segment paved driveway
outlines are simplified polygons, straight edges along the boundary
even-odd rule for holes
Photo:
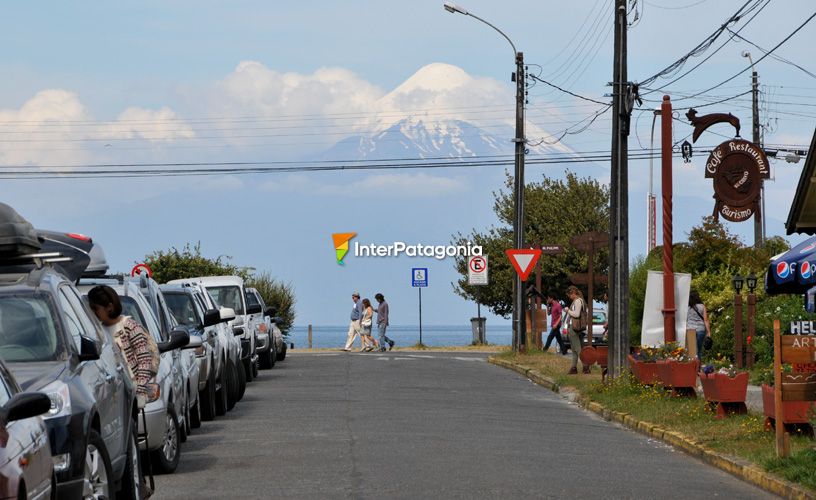
[[[665,445],[605,421],[508,370],[487,364],[485,354],[436,353],[302,354],[291,352],[286,360],[251,384],[243,401],[224,418],[208,422],[183,445],[181,463],[175,474],[158,478],[157,498],[687,498],[768,498],[767,494]]]

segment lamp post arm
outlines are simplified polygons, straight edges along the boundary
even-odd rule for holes
[[[510,44],[513,50],[514,58],[518,52],[515,46],[511,40],[507,35],[494,25],[487,21],[467,11],[466,15],[474,18],[491,27],[505,38]]]

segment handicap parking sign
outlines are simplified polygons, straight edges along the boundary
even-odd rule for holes
[[[412,268],[412,287],[428,287],[428,268]]]

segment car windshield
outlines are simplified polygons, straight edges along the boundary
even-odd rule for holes
[[[220,307],[232,308],[237,315],[244,315],[244,310],[241,298],[241,292],[239,286],[221,286],[219,287],[209,287],[208,290],[215,301]]]
[[[164,298],[168,307],[175,318],[182,325],[197,327],[199,323],[196,316],[194,305],[192,301],[192,296],[186,293],[170,293],[164,292]]]
[[[58,359],[61,346],[54,319],[54,310],[50,302],[43,295],[0,295],[0,355],[6,362],[37,361],[50,361]]]

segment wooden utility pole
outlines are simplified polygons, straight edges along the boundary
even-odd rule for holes
[[[662,199],[663,257],[663,305],[664,327],[664,343],[676,342],[675,317],[675,297],[673,263],[673,211],[672,158],[672,108],[669,96],[665,94],[661,107],[661,121]]]
[[[615,0],[614,33],[613,104],[611,159],[610,205],[609,276],[610,280],[609,297],[609,328],[610,334],[608,365],[610,377],[616,377],[622,374],[626,366],[626,358],[629,349],[628,318],[629,273],[628,264],[628,141],[630,106],[628,102],[629,86],[627,80],[627,46],[626,33],[627,27],[626,0]]]

